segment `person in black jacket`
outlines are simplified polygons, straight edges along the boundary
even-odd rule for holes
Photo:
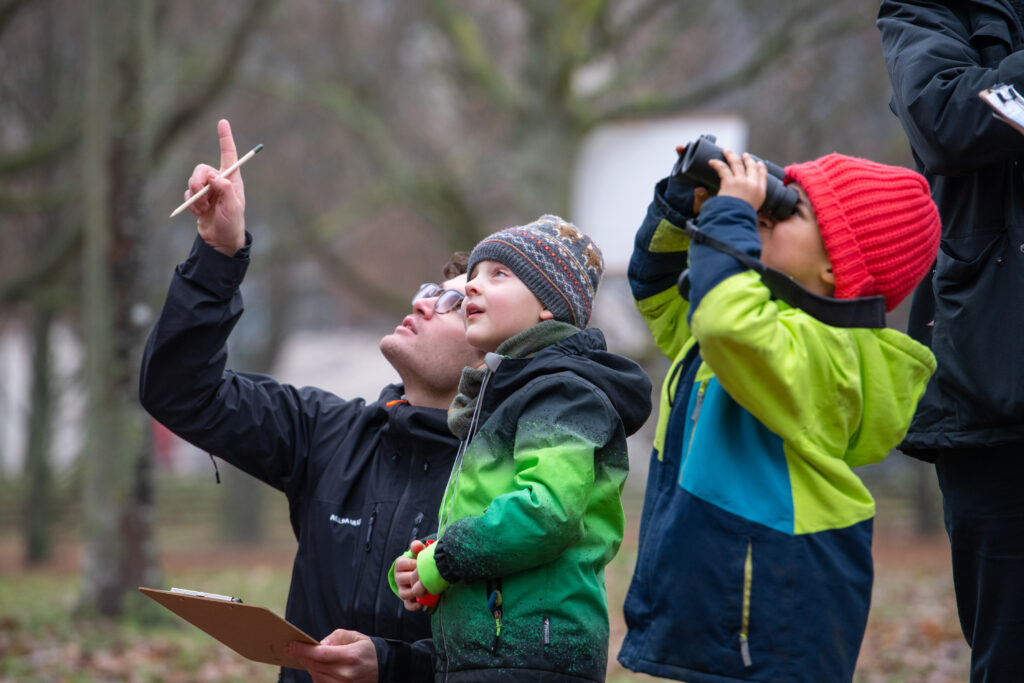
[[[251,237],[244,228],[244,189],[240,172],[220,179],[215,168],[200,164],[191,175],[187,197],[209,183],[212,190],[189,208],[198,218],[198,234],[189,258],[175,270],[163,310],[147,342],[141,369],[140,400],[149,414],[178,435],[285,493],[297,544],[285,618],[316,639],[324,639],[319,647],[293,643],[290,650],[319,681],[397,681],[432,680],[433,650],[427,616],[406,611],[394,600],[386,576],[392,560],[417,539],[437,529],[436,513],[459,444],[446,425],[447,408],[455,397],[462,368],[481,364],[483,354],[465,342],[464,319],[459,311],[465,284],[464,268],[449,264],[443,285],[421,287],[413,301],[412,313],[379,344],[382,352],[397,371],[403,383],[384,387],[377,401],[346,400],[321,389],[281,384],[270,377],[226,370],[226,342],[243,309],[239,287],[248,265]],[[238,158],[227,120],[218,123],[222,170]],[[281,681],[311,680],[308,672],[284,667]]]
[[[893,90],[891,106],[907,134],[919,170],[928,178],[942,221],[941,245],[932,275],[917,289],[910,313],[909,334],[930,346],[939,364],[900,450],[935,463],[944,504],[945,524],[951,542],[954,585],[963,633],[972,650],[971,681],[1024,681],[1024,662],[1017,653],[1024,626],[1024,419],[1024,278],[1024,135],[994,115],[977,93],[1002,83],[1024,91],[1024,3],[1020,0],[981,0],[949,2],[918,0],[887,0],[881,4],[877,22]]]

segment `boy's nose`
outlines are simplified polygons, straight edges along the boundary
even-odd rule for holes
[[[757,214],[758,218],[758,229],[770,229],[774,227],[776,220],[770,213],[764,212],[760,212]]]

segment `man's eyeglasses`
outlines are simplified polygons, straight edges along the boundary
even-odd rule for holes
[[[435,312],[443,314],[453,311],[459,311],[463,300],[465,296],[462,292],[452,289],[445,289],[440,285],[433,283],[423,283],[412,299],[413,304],[420,299],[437,297],[433,307]]]

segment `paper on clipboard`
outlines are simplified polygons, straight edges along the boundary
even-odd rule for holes
[[[992,87],[981,91],[979,95],[995,112],[998,118],[1006,121],[1024,135],[1024,99],[1013,85],[1003,84],[997,84]]]
[[[139,586],[141,592],[250,660],[294,668],[303,668],[299,663],[285,654],[285,648],[292,640],[317,645],[317,641],[269,609],[219,596],[192,591],[170,591]]]

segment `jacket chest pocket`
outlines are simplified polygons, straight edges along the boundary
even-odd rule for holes
[[[317,500],[317,517],[327,529],[318,539],[311,555],[318,558],[317,562],[330,567],[330,575],[348,578],[325,589],[334,593],[338,604],[345,606],[355,618],[357,627],[364,630],[372,626],[377,597],[382,589],[391,590],[386,584],[386,572],[394,558],[388,556],[387,541],[391,528],[395,505],[387,501],[364,502],[357,506],[341,506]]]

